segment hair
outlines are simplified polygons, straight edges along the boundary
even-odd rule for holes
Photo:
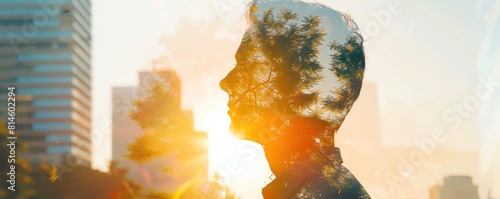
[[[334,148],[334,135],[360,93],[365,65],[363,47],[363,38],[356,24],[350,16],[321,4],[290,0],[252,0],[248,5],[246,15],[249,22],[257,25],[249,28],[243,37],[241,45],[236,55],[237,62],[243,62],[237,65],[221,83],[221,88],[230,95],[229,102],[230,110],[233,109],[231,116],[232,121],[231,125],[236,128],[235,134],[242,136],[246,139],[258,142],[264,146],[267,158],[272,168],[285,168],[290,164],[317,151],[323,152]],[[265,67],[269,64],[251,63],[255,59],[250,56],[248,65],[245,58],[250,54],[266,58],[255,51],[283,50],[283,54],[289,55],[287,49],[281,49],[279,45],[275,48],[270,48],[265,44],[273,42],[264,41],[268,31],[263,34],[259,32],[267,28],[264,23],[267,19],[273,21],[273,11],[279,11],[282,15],[293,13],[293,20],[288,20],[286,25],[297,26],[301,21],[313,28],[304,28],[309,32],[299,32],[301,37],[309,38],[313,44],[306,44],[305,54],[314,54],[313,61],[292,61],[295,65],[312,63],[313,67],[304,66],[305,74],[301,74],[301,65],[293,72],[298,81],[306,81],[310,79],[308,86],[304,86],[304,92],[296,92],[300,87],[293,85],[280,90],[284,97],[273,94],[271,90],[249,80],[255,76],[245,67],[261,67]],[[304,108],[300,107],[294,110],[290,98],[301,95],[306,97]],[[261,96],[253,94],[253,98],[245,93],[250,88],[256,89],[258,87],[263,87]],[[321,96],[323,92],[315,90],[314,85],[327,90],[326,97]],[[280,77],[279,84],[288,84],[290,79]],[[269,100],[273,103],[257,103],[257,100]],[[247,104],[239,102],[241,99],[254,101]],[[270,107],[278,103],[282,103],[287,106]],[[326,77],[318,73],[331,70],[325,73],[331,76]],[[276,43],[290,44],[290,42],[281,40]],[[340,83],[338,88],[333,88],[335,83]],[[256,40],[250,37],[254,35],[258,35]],[[262,107],[263,111],[258,113],[257,109]],[[248,77],[240,75],[247,72]],[[269,109],[276,109],[277,114]],[[278,98],[276,101],[267,98]],[[311,75],[306,73],[314,70]],[[315,113],[315,108],[321,109]],[[261,73],[255,72],[257,76]],[[305,59],[310,59],[305,55]],[[249,85],[253,87],[244,87]]]
[[[355,38],[358,43],[362,45],[364,41],[361,33],[358,26],[354,21],[350,15],[341,12],[328,7],[320,3],[309,3],[298,0],[253,0],[247,4],[246,18],[251,24],[253,21],[253,17],[257,14],[258,10],[267,10],[273,8],[279,10],[283,8],[286,8],[294,12],[298,13],[306,11],[309,15],[313,14],[316,16],[325,17],[333,21],[337,21],[339,20],[343,22],[345,30],[346,31],[351,34],[351,36]]]
[[[324,38],[325,42],[324,43],[332,42],[334,41],[341,44],[345,44],[349,42],[354,45],[354,49],[349,60],[353,65],[358,62],[361,63],[359,69],[358,74],[352,73],[348,75],[349,82],[350,86],[348,90],[348,102],[344,107],[340,108],[344,115],[344,118],[340,119],[334,126],[339,127],[345,117],[352,107],[353,104],[359,96],[361,89],[365,66],[365,56],[363,46],[364,41],[358,26],[354,21],[350,15],[338,11],[319,3],[309,3],[297,0],[253,0],[247,4],[247,8],[246,17],[251,25],[257,17],[267,10],[273,9],[276,10],[286,9],[298,14],[299,20],[305,17],[316,16],[321,18],[320,22],[326,34]],[[326,56],[332,56],[330,53]],[[327,44],[323,44],[323,46],[327,46]]]

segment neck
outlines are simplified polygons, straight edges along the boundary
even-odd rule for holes
[[[290,197],[303,185],[309,181],[320,182],[316,180],[319,178],[326,179],[333,179],[339,168],[338,166],[342,164],[342,159],[340,155],[340,150],[337,148],[333,148],[330,155],[326,156],[323,152],[322,155],[315,154],[309,157],[304,158],[298,162],[278,172],[273,171],[276,177],[272,182],[266,185],[262,190],[264,198],[286,198]],[[328,182],[323,180],[323,184],[316,186],[322,187],[333,185],[324,182]],[[276,167],[271,166],[271,169],[275,169]]]
[[[295,120],[280,137],[264,145],[265,154],[271,170],[275,176],[280,176],[291,167],[299,165],[311,168],[327,162],[335,151],[334,136],[334,132],[329,132],[324,122],[320,123],[309,120]]]

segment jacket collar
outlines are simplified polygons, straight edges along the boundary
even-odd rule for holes
[[[289,198],[305,183],[315,174],[311,170],[321,171],[322,163],[314,164],[301,164],[301,162],[315,162],[311,161],[312,157],[307,157],[305,160],[295,164],[290,167],[284,172],[278,176],[271,182],[262,189],[262,194],[265,199],[274,199]],[[331,156],[329,157],[325,157],[322,162],[328,161],[330,165],[336,166],[341,165],[343,162],[339,148],[333,148],[335,149],[324,155]],[[313,168],[320,168],[318,170]]]

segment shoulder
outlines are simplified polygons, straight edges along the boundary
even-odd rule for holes
[[[297,189],[292,198],[329,198],[336,199],[334,198],[351,199],[369,199],[371,198],[359,181],[356,178],[349,170],[341,165],[329,168],[324,168],[323,173],[315,175],[308,179],[302,186]]]

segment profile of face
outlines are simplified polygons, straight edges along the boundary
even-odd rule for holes
[[[365,64],[361,37],[357,34],[355,24],[346,16],[327,7],[300,2],[290,1],[283,3],[272,1],[255,1],[249,8],[250,26],[246,31],[235,55],[236,65],[220,83],[220,87],[229,95],[228,112],[231,119],[231,132],[237,137],[265,145],[276,140],[300,139],[311,140],[316,142],[330,140],[344,119],[359,94]]]

